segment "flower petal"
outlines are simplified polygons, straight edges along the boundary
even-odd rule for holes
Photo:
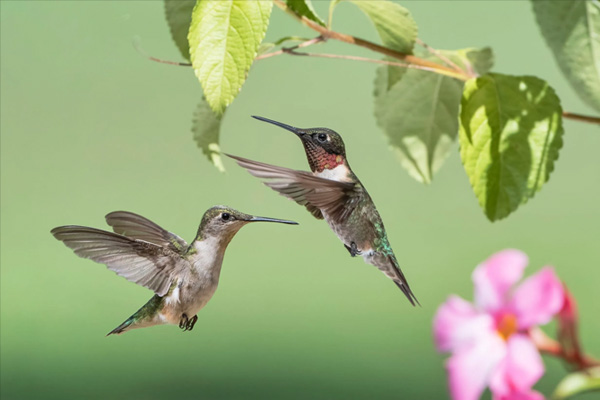
[[[540,379],[544,372],[544,366],[540,355],[532,341],[525,334],[514,334],[508,340],[506,357],[501,361],[491,377],[490,384],[490,388],[495,396],[506,396],[513,392],[529,392],[532,386]]]
[[[527,329],[533,326],[547,324],[561,309],[564,302],[564,291],[562,283],[556,275],[552,267],[545,267],[537,273],[526,280],[516,289],[510,307],[516,315],[520,329]]]
[[[449,386],[451,397],[456,400],[477,400],[480,396],[488,383],[493,372],[497,367],[498,363],[506,356],[506,344],[496,333],[488,333],[490,334],[480,336],[471,346],[463,347],[452,355],[448,360],[446,366],[448,372]]]
[[[535,391],[529,391],[525,392],[512,392],[506,395],[498,396],[493,396],[493,400],[545,400],[544,396],[540,393]]]
[[[506,302],[507,294],[512,285],[516,283],[521,277],[528,262],[528,258],[526,254],[518,250],[509,249],[497,253],[493,255],[477,267],[473,273],[472,279],[475,285],[475,302],[478,306],[487,311],[495,311],[501,308]]]
[[[454,351],[466,345],[470,345],[479,335],[486,334],[494,330],[494,322],[491,316],[482,313],[475,309],[472,304],[455,295],[448,296],[448,300],[439,307],[434,318],[434,338],[438,351],[442,352],[447,351]]]

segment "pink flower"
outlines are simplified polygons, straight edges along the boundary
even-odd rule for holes
[[[534,391],[527,391],[525,392],[512,392],[505,395],[494,396],[493,400],[544,400],[544,396],[538,392]]]
[[[474,305],[455,295],[450,296],[439,308],[434,319],[434,335],[438,351],[453,353],[446,363],[451,397],[456,400],[477,400],[488,385],[495,400],[533,400],[544,399],[541,394],[530,390],[543,374],[544,368],[540,355],[528,334],[530,328],[548,323],[562,308],[564,296],[562,284],[551,267],[545,267],[512,290],[512,286],[521,278],[528,261],[526,254],[516,250],[505,250],[493,255],[475,269],[472,277],[475,285]]]

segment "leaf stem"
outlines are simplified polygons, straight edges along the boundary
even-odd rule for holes
[[[330,3],[328,13],[328,19],[327,28],[330,29],[331,29],[332,25],[333,15],[334,10],[337,4],[336,1],[330,1]]]
[[[441,60],[456,71],[460,73],[464,73],[464,71],[455,63],[436,49],[435,49],[424,42],[421,39],[417,38],[416,41],[417,44],[423,47],[432,54],[439,58]],[[471,69],[470,73],[467,73],[473,77],[476,76]]]
[[[380,53],[406,62],[410,64],[426,67],[428,71],[432,71],[450,77],[465,81],[472,77],[463,71],[459,72],[455,71],[451,68],[404,53],[385,47],[369,41],[358,38],[354,36],[341,33],[331,30],[316,23],[304,17],[297,14],[286,5],[284,1],[280,0],[273,0],[274,4],[306,26],[318,32],[325,40],[332,39],[366,48],[372,51]]]
[[[566,118],[596,124],[600,124],[600,117],[596,117],[584,115],[574,113],[566,112],[566,111],[562,114],[564,118]]]

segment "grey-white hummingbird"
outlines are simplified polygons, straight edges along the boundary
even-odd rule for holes
[[[316,128],[302,129],[261,117],[252,117],[278,126],[296,134],[302,141],[312,173],[267,164],[226,154],[255,176],[264,179],[266,185],[283,195],[306,207],[316,219],[325,219],[331,228],[352,256],[361,255],[366,262],[375,266],[380,270],[398,286],[413,306],[418,302],[401,270],[387,237],[383,222],[369,194],[348,164],[343,140],[339,134],[329,128]]]
[[[195,238],[189,246],[183,239],[141,216],[130,212],[119,211],[106,214],[106,220],[115,233],[89,227],[71,225],[54,228],[51,233],[79,256],[104,264],[111,270],[130,281],[154,291],[155,295],[135,313],[107,335],[119,334],[129,330],[163,324],[177,324],[183,331],[192,330],[198,318],[196,314],[207,304],[217,289],[222,264],[226,248],[239,229],[250,222],[273,222],[298,225],[294,221],[252,216],[225,206],[214,206],[206,211],[202,219]]]

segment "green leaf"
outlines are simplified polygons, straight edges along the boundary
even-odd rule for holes
[[[472,69],[476,74],[481,75],[487,74],[492,68],[494,61],[493,53],[491,48],[487,47],[479,50],[471,48],[467,49],[459,50],[459,54],[460,60],[457,61],[454,57],[449,57],[452,59],[460,66],[468,69]]]
[[[558,384],[552,396],[553,400],[563,400],[578,394],[591,391],[600,391],[600,367],[594,367],[584,371],[575,372],[568,375]]]
[[[286,0],[287,6],[296,13],[309,19],[317,23],[322,26],[325,26],[325,22],[317,15],[314,9],[310,0]]]
[[[573,0],[569,1],[552,1],[533,1],[533,10],[536,16],[537,22],[548,45],[551,49],[561,69],[579,96],[589,105],[600,112],[600,2],[594,1]]]
[[[464,82],[427,71],[397,67],[384,66],[378,68],[375,83],[375,116],[379,126],[384,130],[390,145],[409,174],[419,182],[430,183],[434,174],[441,166],[450,153],[458,134],[458,112]],[[485,73],[491,65],[492,59],[491,49],[468,49],[453,51],[439,51],[444,59],[449,59],[460,67],[470,66],[480,73]],[[423,54],[422,58],[442,63],[443,61],[436,56]],[[472,64],[470,60],[479,60]]]
[[[377,97],[381,94],[385,93],[391,89],[397,82],[401,80],[405,73],[408,72],[409,68],[387,65],[383,65],[377,69],[376,74],[375,96]],[[383,60],[388,62],[401,63],[401,61],[397,59],[390,57],[384,57]],[[379,75],[383,75],[380,78]]]
[[[192,21],[188,37],[192,64],[195,72],[202,86],[206,99],[211,107],[217,114],[221,114],[237,95],[246,79],[249,69],[257,54],[259,46],[265,35],[272,7],[272,1],[246,0],[222,0],[218,1],[204,0],[199,0],[193,10]]]
[[[221,156],[221,152],[219,144],[220,127],[222,118],[222,115],[218,115],[214,113],[204,98],[198,105],[194,115],[192,127],[193,138],[206,156],[215,166],[221,172],[225,171]]]
[[[544,81],[536,77],[528,76],[512,76],[497,74],[490,74],[477,78],[466,81],[461,102],[459,140],[461,158],[472,187],[487,217],[492,221],[504,218],[537,193],[548,179],[562,144],[562,111],[559,99],[552,88]]]
[[[417,25],[408,10],[396,3],[389,1],[360,1],[350,0],[350,2],[356,5],[367,15],[374,25],[384,45],[402,53],[411,54],[417,37]]]
[[[187,38],[188,33],[192,18],[192,11],[196,3],[196,0],[165,0],[164,2],[166,19],[169,26],[172,38],[185,59],[189,60],[190,58],[189,46]]]

